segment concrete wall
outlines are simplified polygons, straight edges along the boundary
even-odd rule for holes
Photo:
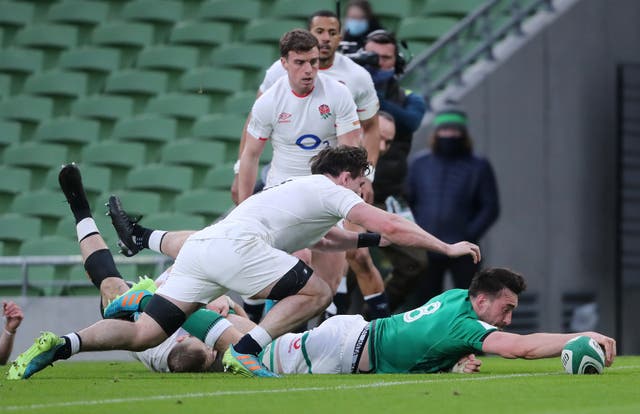
[[[487,155],[493,163],[498,178],[502,205],[502,217],[483,242],[487,265],[510,267],[527,275],[531,291],[538,292],[541,299],[541,321],[543,330],[562,330],[561,297],[564,291],[596,291],[600,315],[598,330],[615,335],[615,253],[616,231],[615,222],[616,200],[616,65],[623,62],[640,62],[640,2],[633,0],[579,0],[547,27],[535,35],[487,77],[463,96],[460,102],[469,112],[471,130],[478,152]],[[625,352],[640,352],[640,334],[633,332],[630,321],[625,324],[624,347]]]

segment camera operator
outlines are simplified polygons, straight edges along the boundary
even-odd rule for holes
[[[391,196],[405,206],[404,187],[408,169],[407,158],[410,151],[413,134],[418,128],[427,108],[425,101],[421,96],[400,87],[396,76],[404,71],[405,61],[399,53],[397,42],[393,34],[384,30],[377,30],[369,34],[366,39],[364,49],[355,60],[361,63],[371,74],[380,103],[380,109],[392,115],[396,125],[396,135],[387,152],[380,156],[376,169],[376,178],[374,182],[374,204],[385,209],[386,199]],[[407,294],[407,290],[414,280],[426,273],[427,258],[425,253],[414,249],[392,245],[381,249],[393,266],[392,274],[387,280],[386,290],[390,307],[392,311],[402,302]],[[377,60],[371,61],[371,57],[377,55]]]

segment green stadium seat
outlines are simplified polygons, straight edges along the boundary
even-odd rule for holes
[[[204,188],[225,190],[229,191],[235,176],[233,169],[233,162],[231,163],[223,164],[211,169],[206,175],[203,184]]]
[[[474,11],[486,2],[483,0],[428,0],[422,10],[422,14],[426,16],[445,16],[459,19]]]
[[[277,46],[282,35],[290,30],[297,28],[301,28],[306,29],[307,25],[306,21],[302,19],[280,19],[266,18],[264,19],[257,19],[250,22],[247,26],[244,32],[245,33],[244,40],[248,42],[267,43]]]
[[[31,169],[32,175],[32,180],[31,185],[35,188],[40,188],[43,184],[45,175],[50,168],[56,168],[66,162],[67,158],[67,151],[65,147],[60,145],[44,143],[29,142],[22,144],[9,146],[5,149],[3,158],[4,164]]]
[[[108,200],[111,195],[117,195],[120,199],[125,210],[129,214],[136,216],[145,216],[163,211],[165,206],[161,205],[161,196],[154,192],[146,191],[124,190],[104,193],[98,197],[98,205],[103,206]]]
[[[50,24],[42,23],[40,24],[34,24],[26,26],[18,31],[15,36],[14,44],[18,46],[31,48],[42,49],[45,53],[45,59],[44,64],[46,68],[53,67],[61,50],[70,49],[78,45],[78,30],[74,27],[58,24]]]
[[[412,7],[411,0],[395,0],[391,2],[383,0],[371,0],[370,2],[374,13],[378,18],[382,24],[383,27],[389,31],[396,32],[398,23],[401,19],[412,15],[411,11]]]
[[[145,69],[154,69],[168,71],[178,71],[183,72],[198,65],[198,49],[188,46],[176,46],[166,45],[164,46],[153,46],[143,50],[139,53],[137,61],[137,67]]]
[[[275,17],[282,17],[306,19],[314,13],[320,10],[326,10],[335,11],[336,6],[334,0],[319,0],[309,1],[287,0],[276,0],[271,9],[271,15]]]
[[[117,48],[85,46],[80,48],[68,50],[61,54],[58,66],[60,69],[81,71],[106,73],[118,70],[120,67],[120,52]]]
[[[144,145],[139,143],[135,143],[111,141],[107,141],[89,145],[82,149],[82,163],[108,167],[111,171],[111,189],[120,189],[124,187],[128,171],[146,162],[146,153]]]
[[[205,48],[212,48],[230,42],[232,37],[232,27],[229,23],[219,22],[186,21],[176,24],[170,33],[169,42],[173,44],[196,46],[200,47],[202,52]]]
[[[225,99],[224,104],[224,112],[229,113],[236,114],[240,114],[245,116],[249,114],[254,103],[256,99],[256,91],[241,91],[233,94]]]
[[[192,94],[173,93],[165,95],[161,95],[150,99],[147,105],[145,112],[151,114],[156,114],[175,118],[177,122],[175,136],[185,136],[189,135],[194,119],[209,113],[211,106],[209,97],[204,94]]]
[[[86,164],[80,165],[83,184],[89,202],[91,206],[99,207],[99,205],[95,203],[98,196],[107,189],[111,189],[111,172],[109,168],[102,166],[98,166]],[[61,192],[58,180],[59,169],[55,168],[50,169],[45,178],[43,188],[56,192]]]
[[[215,139],[237,143],[240,141],[246,120],[246,116],[239,114],[224,114],[218,113],[200,117],[195,123],[193,127],[193,135],[198,138]]]
[[[170,231],[171,230],[199,230],[210,224],[203,217],[199,216],[173,212],[171,213],[161,213],[150,215],[144,218],[143,224],[145,227]]]
[[[40,237],[41,235],[41,223],[40,219],[23,215],[10,213],[12,214],[5,214],[0,216],[0,239],[4,244],[4,255],[17,255],[18,253],[20,244],[24,241]]]
[[[82,117],[93,118],[103,120],[115,121],[121,118],[129,117],[133,114],[134,106],[134,99],[124,96],[97,95],[81,98],[73,102],[71,109],[71,114],[77,116]]]
[[[21,127],[20,123],[12,121],[0,119],[0,155],[3,152],[5,147],[10,145],[19,143],[21,139]]]
[[[0,118],[17,121],[21,122],[21,139],[26,140],[31,137],[35,129],[35,124],[41,121],[49,118],[54,115],[54,107],[53,100],[49,98],[25,95],[21,95],[8,98],[0,102]]]
[[[127,176],[126,183],[126,188],[132,190],[154,191],[161,195],[163,204],[166,210],[171,209],[173,199],[176,194],[191,189],[193,180],[193,172],[189,167],[158,164],[150,164],[133,169]]]
[[[109,15],[109,6],[108,2],[93,1],[87,0],[63,0],[52,4],[47,13],[47,20],[52,22],[75,25],[79,28],[81,37],[86,37],[94,26],[108,19]]]
[[[114,72],[108,76],[106,81],[105,92],[112,94],[126,95],[134,98],[134,111],[141,110],[150,96],[166,93],[168,85],[168,74],[156,71],[132,70],[124,70],[122,71]]]
[[[61,296],[94,296],[99,292],[92,283],[87,275],[83,265],[74,265],[69,272],[69,277],[67,283],[63,287],[60,293]],[[98,316],[98,312],[96,312],[96,316]]]
[[[233,22],[240,22],[244,23],[256,18],[260,17],[261,10],[259,1],[255,0],[211,0],[203,3],[200,8],[197,15],[200,19],[207,20],[217,20]]]
[[[0,186],[0,213],[4,213],[8,211],[11,203],[14,197],[22,192],[27,191],[30,187],[31,173],[28,169],[16,168],[4,165],[0,165]]]
[[[165,143],[175,139],[177,130],[177,121],[171,118],[148,114],[135,117],[119,120],[114,127],[112,138],[117,140],[139,142],[145,144],[149,159],[154,160],[158,159],[160,147]]]
[[[257,71],[262,70],[266,68],[273,63],[277,55],[273,47],[269,45],[240,43],[230,44],[222,46],[213,52],[211,60],[214,66],[225,67],[236,67],[250,69]]]
[[[166,164],[183,165],[191,167],[193,171],[193,187],[200,186],[208,170],[213,166],[222,164],[225,160],[226,150],[225,144],[221,142],[204,141],[192,139],[182,139],[166,145],[162,150],[161,161]]]
[[[41,70],[43,62],[43,52],[37,50],[17,48],[8,48],[0,50],[0,71],[10,73],[14,72],[25,73],[32,73]]]
[[[44,142],[57,143],[65,145],[68,150],[68,157],[72,160],[78,160],[80,153],[81,146],[99,141],[99,130],[100,126],[98,122],[86,119],[66,117],[63,118],[55,118],[41,122],[34,134],[34,140]]]
[[[412,52],[416,54],[420,52],[448,32],[458,21],[458,19],[447,17],[410,17],[401,21],[399,25],[397,35],[399,39],[406,40],[409,44]]]
[[[37,190],[36,191],[26,192],[16,195],[8,211],[18,214],[37,217],[41,219],[42,226],[41,231],[43,235],[48,235],[55,234],[58,222],[62,218],[66,217],[70,213],[69,208],[64,196],[61,191]]]
[[[133,63],[139,50],[154,43],[154,33],[153,26],[144,23],[134,22],[115,22],[111,23],[105,23],[96,27],[92,33],[92,44],[101,46],[116,47],[122,51],[121,62],[122,66],[128,66]]]
[[[199,215],[204,217],[206,221],[210,223],[216,220],[225,214],[235,206],[231,198],[231,192],[228,190],[213,190],[197,189],[199,190],[187,191],[176,197],[175,202],[175,211],[181,213]]]
[[[11,44],[13,41],[15,33],[19,28],[31,23],[34,17],[34,6],[28,3],[12,1],[4,1],[0,3],[0,26],[3,30],[4,39],[7,44]]]
[[[47,96],[53,98],[58,111],[65,113],[69,113],[69,108],[72,100],[78,97],[83,96],[87,93],[88,79],[87,75],[82,73],[53,70],[45,72],[31,74],[25,81],[23,91],[30,94]]]
[[[76,255],[80,255],[79,245],[76,240],[56,235],[46,236],[25,241],[20,247],[20,255],[37,256],[55,256]]]
[[[139,143],[127,142],[107,141],[90,145],[84,148],[82,152],[82,161],[96,165],[101,165],[111,167],[116,167],[133,168],[146,162],[144,145]]]
[[[238,69],[228,68],[196,68],[182,75],[179,81],[179,90],[186,92],[198,93],[209,97],[213,108],[217,108],[221,106],[226,96],[237,91],[244,89],[244,75],[242,71]]]
[[[182,18],[183,8],[182,2],[170,0],[133,0],[126,3],[121,13],[120,17],[126,20],[137,20],[146,22],[172,24],[178,21]]]

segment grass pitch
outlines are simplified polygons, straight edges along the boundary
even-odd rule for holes
[[[299,375],[276,379],[248,379],[225,374],[160,374],[148,372],[141,364],[133,362],[92,363],[82,362],[59,362],[26,381],[7,381],[2,374],[0,381],[0,413],[75,413],[92,414],[122,412],[135,414],[152,413],[284,413],[295,412],[314,413],[463,413],[640,413],[640,357],[619,357],[603,375],[587,376],[572,376],[564,373],[559,358],[533,361],[507,360],[495,357],[484,357],[481,374],[379,375]]]

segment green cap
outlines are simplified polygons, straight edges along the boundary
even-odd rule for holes
[[[455,110],[445,110],[447,111],[442,111],[436,114],[433,121],[433,125],[436,127],[451,126],[466,127],[467,123],[467,119],[466,115],[463,111]]]

